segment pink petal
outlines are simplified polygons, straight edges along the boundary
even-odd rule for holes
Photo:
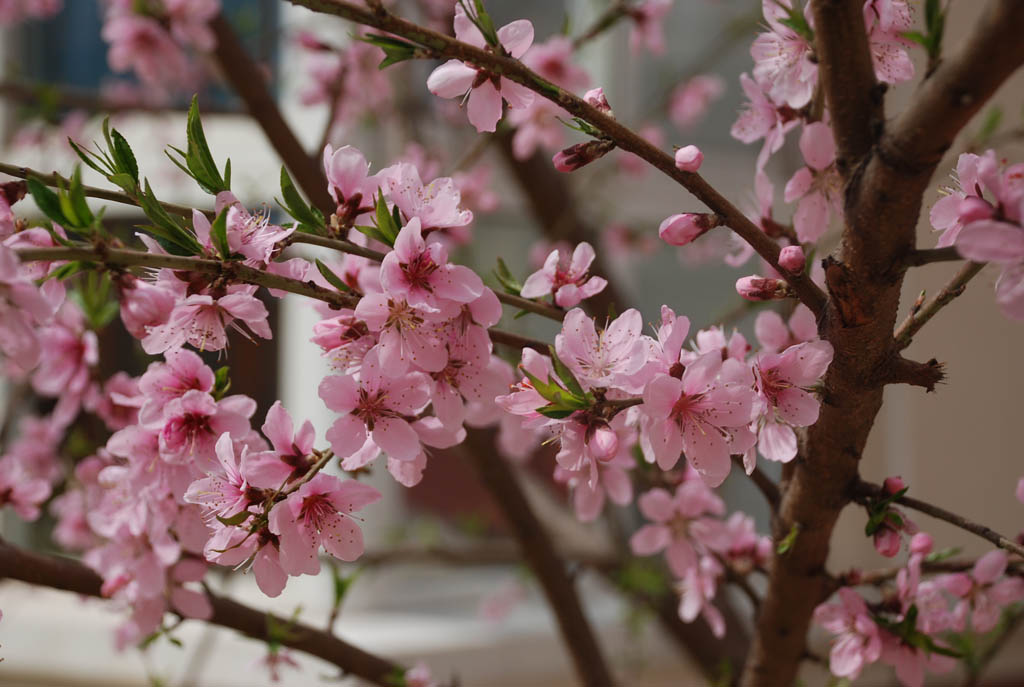
[[[364,552],[364,542],[361,530],[353,519],[339,514],[329,518],[322,528],[321,533],[323,546],[328,553],[343,561],[353,561],[359,558]]]
[[[1024,230],[1014,225],[993,220],[980,220],[965,226],[959,234],[956,244],[961,256],[979,262],[993,262],[1008,264],[1024,260]]]
[[[645,525],[636,531],[630,539],[630,547],[634,554],[643,556],[657,553],[667,547],[671,541],[671,533],[668,527],[663,525]]]
[[[534,27],[529,20],[521,19],[512,22],[499,29],[497,33],[500,42],[511,57],[517,59],[523,55],[532,44],[534,39]]]
[[[421,449],[418,435],[406,421],[398,418],[386,418],[377,421],[371,434],[374,441],[386,454],[399,460],[413,460]]]
[[[468,100],[467,113],[470,123],[480,132],[494,132],[502,113],[502,99],[500,93],[489,80],[472,89]]]
[[[444,98],[457,98],[462,96],[470,89],[477,74],[476,70],[467,66],[460,61],[453,59],[434,69],[428,78],[427,83],[428,90],[435,95]]]

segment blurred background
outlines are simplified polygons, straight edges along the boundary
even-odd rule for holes
[[[324,76],[338,70],[336,51],[309,49],[309,36],[340,49],[353,41],[354,26],[274,0],[222,0],[225,13],[262,67],[289,123],[314,158],[324,142],[359,147],[375,170],[421,154],[440,177],[457,171],[480,176],[482,190],[495,194],[476,213],[473,241],[459,248],[454,257],[488,274],[500,256],[520,280],[534,270],[541,223],[551,221],[516,179],[506,138],[478,136],[452,102],[441,103],[427,92],[424,81],[434,63],[403,63],[348,90],[342,103],[323,93]],[[1003,533],[1024,530],[1024,508],[1012,495],[1024,468],[1021,439],[1024,328],[1001,317],[991,295],[997,272],[986,270],[957,301],[916,336],[910,356],[946,362],[950,379],[932,395],[910,387],[891,387],[863,462],[862,475],[873,482],[901,474],[915,496],[952,508]],[[513,561],[465,568],[431,562],[338,567],[338,577],[352,581],[335,628],[339,635],[371,651],[409,662],[424,660],[439,679],[457,676],[467,686],[570,685],[576,681],[549,612],[526,568]],[[142,170],[163,200],[202,208],[212,202],[165,157],[165,147],[184,144],[184,112],[191,91],[179,88],[155,95],[110,70],[100,32],[102,10],[94,0],[67,0],[57,16],[0,31],[0,161],[68,175],[77,159],[64,139],[98,139],[103,113],[118,104],[111,120],[133,146]],[[744,99],[737,76],[753,66],[748,49],[762,22],[760,2],[749,0],[678,0],[665,23],[665,54],[632,53],[629,22],[623,22],[582,47],[576,60],[604,90],[617,117],[663,148],[696,143],[706,154],[702,174],[737,205],[756,213],[752,167],[760,145],[744,146],[728,134]],[[571,176],[561,175],[565,227],[547,231],[562,238],[591,237],[618,296],[617,308],[636,307],[653,323],[662,302],[690,317],[695,329],[726,318],[753,342],[753,315],[734,293],[733,282],[758,266],[726,267],[720,258],[732,249],[724,232],[713,232],[682,250],[658,242],[657,225],[669,214],[703,209],[674,183],[618,151]],[[111,634],[120,617],[102,603],[6,581],[0,584],[0,685],[250,685],[270,682],[258,663],[266,649],[232,633],[189,621],[175,631],[180,647],[160,638],[145,651],[115,652]],[[455,541],[506,542],[507,534],[475,477],[454,457],[436,456],[419,486],[407,490],[382,473],[371,478],[385,498],[365,511],[368,553]],[[233,391],[254,396],[264,411],[279,397],[296,417],[312,419],[320,437],[333,419],[314,391],[327,368],[308,336],[319,316],[305,303],[290,297],[271,304],[274,340],[232,343]],[[646,612],[630,603],[601,575],[582,569],[577,579],[609,657],[633,685],[700,685],[700,673]],[[246,206],[275,208],[280,160],[210,62],[195,60],[205,129],[215,158],[233,160],[233,189]],[[281,597],[268,600],[245,574],[213,576],[214,586],[249,604],[322,627],[331,611],[335,580],[327,569],[318,577],[292,578]],[[550,482],[550,455],[536,458],[526,486],[543,520],[568,550],[607,555],[613,545],[607,522],[581,526],[566,507],[564,490]],[[487,4],[498,25],[523,16],[534,21],[537,44],[564,31],[578,36],[608,7],[604,0],[491,0]],[[887,567],[863,533],[864,510],[850,506],[836,531],[830,569]],[[673,90],[699,74],[720,78],[722,91],[694,121],[667,112]],[[722,487],[730,507],[750,512],[767,533],[767,509],[739,470]],[[281,685],[349,684],[324,663],[294,653],[300,669],[283,669]],[[789,219],[780,189],[802,160],[793,135],[768,168],[776,189],[776,218]],[[994,132],[1020,132],[1024,77],[1007,82],[994,103],[1004,113]],[[1017,634],[985,684],[1024,684],[1024,635]],[[8,512],[0,512],[0,534],[14,542],[52,551],[45,522],[27,528]],[[105,333],[102,364],[105,370],[144,368],[124,333]],[[921,290],[936,291],[956,268],[942,263],[913,270],[905,282],[907,308]],[[934,535],[938,547],[961,546],[966,556],[988,549],[959,531],[919,515],[917,524]],[[953,2],[947,25],[947,53],[957,45],[981,3]],[[985,127],[980,120],[967,128],[933,185],[946,184],[958,153],[977,145]],[[543,339],[555,333],[552,323],[528,317],[501,325]],[[913,98],[913,82],[890,91],[886,105],[891,114]],[[141,218],[127,207],[110,205],[106,217],[128,229]],[[397,10],[429,20],[434,3],[399,0]],[[896,685],[887,668],[865,672],[858,685]],[[999,150],[1012,161],[1022,160],[1020,138],[1007,135]],[[742,616],[750,616],[748,600],[723,588]],[[809,666],[805,684],[827,684],[826,674]],[[919,246],[935,243],[923,211]],[[955,673],[928,684],[960,684]],[[583,139],[566,128],[565,145]],[[828,653],[823,637],[814,636],[819,653]],[[613,526],[637,522],[627,512]],[[766,472],[777,477],[777,465],[762,463]]]

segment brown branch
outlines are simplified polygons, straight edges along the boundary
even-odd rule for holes
[[[676,168],[674,158],[610,116],[589,105],[580,98],[548,82],[518,61],[456,40],[451,37],[415,24],[392,14],[385,9],[369,10],[341,0],[289,0],[293,4],[337,16],[387,32],[414,42],[425,47],[424,56],[456,58],[473,64],[523,85],[597,128],[608,139],[624,150],[634,153],[677,182],[724,219],[724,223],[754,248],[756,252],[778,271],[784,273],[778,265],[780,246],[697,173],[684,172]],[[806,272],[799,275],[787,275],[787,279],[798,297],[815,313],[822,312],[827,298]]]
[[[882,97],[878,89],[863,17],[863,3],[853,0],[812,0],[811,5],[814,21],[815,53],[818,61],[820,82],[831,116],[832,128],[837,148],[837,159],[840,170],[851,170],[872,148],[875,138],[875,127],[881,124],[884,117]]]
[[[935,386],[945,380],[945,372],[944,365],[933,358],[923,363],[905,358],[898,355],[887,364],[879,380],[882,384],[906,384],[923,387],[930,392],[935,391]]]
[[[19,178],[26,179],[31,176],[48,186],[56,187],[62,183],[67,188],[70,183],[68,179],[56,173],[47,174],[26,167],[0,163],[0,173]],[[138,206],[138,202],[130,195],[117,191],[90,186],[82,186],[86,196],[119,203]],[[185,206],[168,203],[160,203],[171,214],[192,218],[193,209]]]
[[[328,633],[248,607],[231,599],[208,593],[214,614],[206,623],[234,630],[259,641],[266,641],[268,620],[273,617],[280,625],[289,627],[291,631],[275,638],[283,645],[319,658],[336,666],[343,671],[382,686],[392,685],[394,676],[404,674],[404,668],[386,659],[371,654]],[[101,598],[102,579],[93,570],[74,560],[25,551],[0,541],[0,579],[7,578],[87,596]]]
[[[523,557],[535,574],[555,615],[564,641],[569,648],[578,675],[586,687],[609,686],[615,683],[592,627],[586,617],[566,566],[526,497],[514,473],[504,459],[493,451],[493,431],[469,429],[463,454],[476,468],[482,480],[497,502],[521,548]]]
[[[961,268],[949,283],[943,287],[935,297],[918,310],[907,317],[894,334],[895,343],[897,350],[905,349],[911,342],[914,335],[944,307],[965,291],[967,283],[977,275],[984,268],[985,264],[970,262]]]
[[[213,259],[151,253],[126,249],[102,247],[61,247],[48,248],[20,248],[15,251],[22,261],[52,261],[77,260],[98,262],[107,265],[122,267],[136,266],[151,268],[164,268],[205,273],[236,281],[288,292],[324,302],[337,308],[354,308],[358,299],[352,295],[329,290],[311,281],[302,281],[274,274],[232,261],[225,262]],[[548,343],[491,327],[488,331],[492,341],[520,348],[529,347],[544,353],[548,351]]]
[[[930,249],[916,249],[911,251],[908,255],[905,261],[905,266],[912,267],[941,262],[963,261],[964,259],[955,246]]]
[[[964,517],[930,503],[906,496],[896,498],[894,502],[944,521],[984,539],[999,547],[1024,558],[1024,547],[1009,538],[1002,535],[988,527],[974,522]],[[882,495],[883,487],[865,481],[861,481],[855,486],[854,493],[856,500],[863,503]]]
[[[1020,40],[1024,27],[1024,4],[1018,0],[989,0],[980,18],[958,52],[944,58],[938,67],[921,85],[907,110],[888,127],[888,132],[880,141],[879,152],[888,166],[914,174],[929,174],[940,161],[958,133],[1010,75],[1024,63],[1024,41]]]
[[[265,82],[264,75],[248,53],[228,21],[223,15],[218,15],[209,23],[216,36],[217,44],[214,54],[227,80],[243,101],[252,117],[260,126],[298,185],[313,204],[328,217],[336,211],[336,205],[328,192],[328,185],[320,166],[313,163],[285,120]]]

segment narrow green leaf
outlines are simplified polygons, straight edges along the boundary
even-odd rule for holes
[[[35,202],[42,212],[51,220],[62,226],[70,226],[69,220],[63,213],[58,195],[35,177],[30,177],[26,180],[28,189]]]
[[[285,211],[311,233],[321,233],[324,222],[303,199],[291,179],[285,167],[281,166],[280,182],[283,201],[278,201]]]
[[[128,174],[137,186],[139,182],[139,170],[136,158],[130,146],[127,141],[115,128],[110,131],[112,143],[111,153],[118,168],[118,172]]]
[[[202,125],[197,96],[193,96],[188,113],[186,128],[187,136],[187,151],[185,157],[186,163],[194,178],[203,190],[213,195],[229,189],[222,178],[209,148]]]
[[[216,516],[218,521],[219,521],[226,526],[236,526],[241,524],[247,520],[251,514],[246,509],[236,514],[228,517]]]
[[[76,165],[71,181],[68,192],[70,203],[79,221],[82,228],[91,227],[94,221],[94,217],[87,203],[83,185],[81,181],[81,167]]]
[[[319,259],[315,259],[316,266],[319,271],[329,283],[341,292],[347,292],[351,291],[350,287],[327,266]]]
[[[784,555],[790,551],[794,546],[801,529],[799,523],[794,523],[791,528],[790,531],[783,540],[778,543],[776,550],[779,555]]]
[[[222,366],[215,371],[215,376],[213,394],[215,400],[219,400],[225,396],[231,387],[231,381],[229,376],[230,370],[229,366]]]
[[[557,354],[554,347],[549,345],[549,352],[555,372],[571,393],[576,397],[583,398],[586,393],[573,373],[560,359]]]
[[[104,176],[108,178],[117,171],[106,165],[104,159],[92,152],[82,148],[74,141],[70,138],[67,139],[69,145],[80,159],[84,163],[91,168]]]
[[[229,259],[231,254],[226,235],[227,229],[226,224],[227,220],[228,208],[224,207],[211,224],[210,236],[214,245],[223,259]]]

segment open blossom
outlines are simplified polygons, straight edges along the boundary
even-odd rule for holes
[[[410,424],[410,418],[424,408],[429,401],[428,380],[422,373],[414,372],[398,376],[384,376],[382,368],[383,360],[372,350],[364,361],[358,382],[348,376],[328,376],[320,383],[319,394],[329,409],[342,414],[328,431],[326,436],[337,456],[345,458],[362,449],[368,437],[389,456],[401,460],[413,460],[421,450],[420,438]]]
[[[820,121],[806,125],[800,138],[799,145],[807,165],[796,172],[785,187],[785,202],[799,201],[793,220],[797,236],[801,242],[815,242],[822,236],[827,228],[831,214],[840,212],[841,179],[834,165],[836,154],[835,145],[830,127]]]
[[[239,395],[230,396],[216,402],[209,394],[196,390],[190,390],[167,403],[160,421],[159,450],[162,459],[173,464],[194,463],[201,469],[216,469],[216,459],[215,445],[219,437],[226,432],[236,436],[244,436],[249,430],[249,419],[255,411],[256,404],[251,398]]]
[[[586,387],[616,387],[639,393],[643,386],[632,378],[645,364],[645,344],[641,337],[643,323],[641,314],[636,309],[629,309],[601,330],[597,331],[594,319],[586,315],[582,309],[575,308],[565,316],[561,333],[555,337],[555,347],[559,357]]]
[[[354,480],[344,481],[321,472],[303,484],[283,501],[274,506],[269,515],[269,529],[280,538],[280,562],[283,569],[291,575],[316,574],[320,568],[317,552],[321,544],[328,553],[343,561],[353,561],[362,555],[364,548],[362,532],[352,513],[381,499],[380,491]]]
[[[295,231],[295,227],[284,228],[270,223],[269,209],[252,215],[237,200],[228,207],[226,221],[226,237],[229,249],[244,256],[246,264],[256,266],[270,262],[278,243]]]
[[[904,36],[912,27],[913,20],[910,5],[902,0],[866,0],[863,8],[864,18],[868,33],[871,54],[876,76],[880,82],[894,84],[910,80],[914,75],[914,65],[906,49],[913,44]]]
[[[817,340],[792,346],[781,353],[764,353],[758,356],[753,365],[756,389],[761,406],[760,414],[763,422],[758,434],[758,449],[765,458],[786,463],[795,457],[797,449],[796,438],[793,428],[810,426],[817,421],[820,403],[810,390],[824,375],[833,358],[833,347],[828,341]]]
[[[457,60],[450,60],[432,72],[427,81],[428,90],[442,98],[468,98],[467,112],[470,123],[480,132],[494,132],[501,115],[503,98],[511,108],[527,107],[534,99],[534,93],[525,87],[506,78],[469,65]],[[501,49],[513,58],[521,58],[532,44],[534,36],[533,24],[527,20],[517,20],[498,29],[497,34]],[[454,29],[458,40],[480,48],[488,48],[485,38],[459,3],[455,6]]]
[[[686,574],[677,584],[680,600],[678,611],[680,619],[688,623],[693,621],[699,616],[703,616],[716,638],[722,638],[725,634],[725,621],[720,611],[711,603],[716,594],[718,578],[723,574],[722,565],[712,556],[702,556],[698,565],[688,569]]]
[[[814,610],[814,620],[835,636],[830,653],[829,667],[832,674],[854,680],[858,677],[864,667],[879,660],[882,650],[882,640],[879,628],[872,618],[864,601],[856,592],[847,587],[841,587],[838,593],[839,599],[838,603],[822,604]]]
[[[557,305],[564,308],[573,308],[583,300],[601,292],[608,283],[604,278],[589,275],[589,268],[596,256],[593,248],[589,243],[583,242],[576,246],[571,255],[556,249],[549,253],[542,268],[528,277],[520,293],[525,298],[540,298],[552,293]]]
[[[817,323],[814,315],[805,305],[800,304],[793,311],[788,321],[784,321],[779,313],[771,310],[761,311],[755,321],[755,334],[764,352],[778,352],[793,345],[813,340],[818,338]]]
[[[11,455],[0,457],[0,508],[7,505],[11,506],[20,519],[27,521],[32,521],[39,517],[40,507],[51,494],[51,486],[48,481],[39,477],[35,477],[26,472],[25,468]]]
[[[750,373],[743,364],[733,360],[724,361],[717,351],[702,356],[687,366],[680,380],[667,374],[659,375],[649,382],[643,392],[644,403],[640,406],[649,450],[663,470],[672,469],[684,450],[689,462],[709,486],[719,486],[730,472],[730,453],[743,453],[754,443],[755,438],[748,428],[755,406],[749,377]]]
[[[953,612],[956,631],[964,631],[968,614],[971,619],[971,629],[983,635],[996,627],[1004,609],[1008,606],[1024,599],[1024,580],[1018,577],[1001,578],[1006,570],[1009,556],[1002,550],[993,550],[979,558],[969,573],[958,573],[942,576],[938,581],[940,586],[959,599]]]
[[[190,82],[191,70],[183,51],[155,18],[132,13],[107,17],[102,30],[102,38],[109,44],[108,61],[112,70],[116,72],[132,71],[147,85],[163,89],[169,86],[185,86]]]
[[[150,354],[156,354],[187,343],[200,350],[221,350],[228,344],[226,328],[230,326],[245,334],[242,324],[252,333],[264,339],[272,339],[272,333],[267,322],[268,312],[265,305],[254,296],[256,286],[229,286],[225,295],[219,296],[196,294],[188,296],[179,302],[174,308],[165,324],[152,328],[142,341],[143,349]]]
[[[375,349],[386,374],[396,376],[405,373],[411,365],[428,372],[440,372],[447,363],[447,353],[441,335],[440,321],[444,314],[432,313],[412,307],[407,301],[390,297],[385,294],[366,294],[357,305],[354,313],[370,330],[379,336],[379,342]]]
[[[484,287],[481,278],[468,267],[448,264],[447,249],[436,240],[426,241],[422,235],[420,217],[414,217],[400,231],[395,241],[394,249],[385,256],[381,264],[380,280],[384,293],[396,299],[404,299],[411,307],[430,312],[442,312],[450,316],[463,304],[473,301],[482,294]]]
[[[763,138],[764,143],[757,159],[756,169],[759,173],[764,167],[769,157],[781,148],[785,140],[786,133],[797,125],[799,119],[792,108],[780,108],[768,98],[761,86],[746,74],[740,74],[741,87],[749,100],[733,125],[730,132],[733,137],[747,144]]]
[[[630,547],[636,555],[650,555],[664,551],[670,568],[676,577],[684,577],[691,568],[697,566],[700,552],[697,547],[703,548],[715,530],[715,521],[707,516],[722,516],[725,512],[725,503],[699,479],[690,478],[678,486],[673,494],[662,488],[651,489],[639,497],[638,506],[642,514],[653,523],[640,527],[630,539]]]
[[[258,488],[277,489],[290,480],[300,478],[308,472],[315,439],[315,430],[311,422],[307,420],[295,431],[291,415],[283,406],[280,401],[276,401],[267,413],[262,429],[263,433],[271,442],[271,450],[266,451],[250,452],[245,462],[245,477],[251,485]]]
[[[208,24],[221,10],[220,0],[162,0],[167,13],[171,34],[179,43],[191,45],[202,51],[210,51],[215,47],[216,41],[214,34]]]
[[[461,193],[453,178],[447,177],[436,178],[427,184],[423,184],[419,171],[415,165],[406,162],[402,162],[382,170],[379,175],[390,199],[397,206],[408,222],[417,217],[424,232],[440,228],[462,227],[472,222],[473,213],[461,207]]]
[[[793,9],[792,0],[762,0],[762,10],[770,31],[758,35],[751,47],[750,51],[755,64],[753,71],[754,79],[765,88],[768,96],[777,104],[799,109],[810,101],[818,76],[817,64],[812,59],[813,48],[807,38],[783,23]],[[804,8],[804,16],[810,18],[810,4]]]
[[[19,272],[19,262],[13,250],[0,245],[0,351],[24,370],[31,370],[39,360],[40,352],[35,326],[44,322],[52,316],[55,308],[50,304],[33,282]]]

